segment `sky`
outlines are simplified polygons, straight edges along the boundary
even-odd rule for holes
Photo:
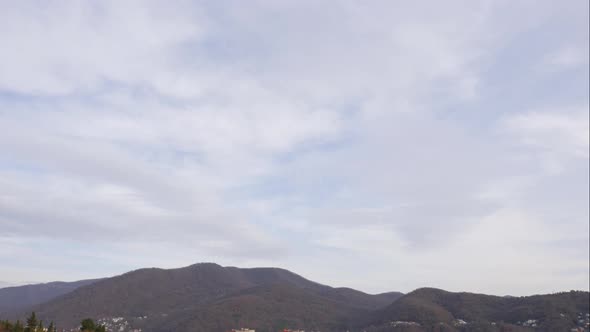
[[[326,285],[351,287],[371,293],[411,290],[427,286],[451,290],[516,296],[589,288],[589,1],[492,0],[463,1],[219,1],[13,1],[0,4],[0,280],[6,284],[112,276],[142,267],[176,268],[204,261],[238,267],[279,266]]]

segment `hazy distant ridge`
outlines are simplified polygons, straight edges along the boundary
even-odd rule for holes
[[[80,287],[85,286],[97,281],[98,279],[94,279],[90,280],[84,280],[72,282],[55,282],[0,288],[0,314],[4,312],[27,307],[45,302],[70,292]]]

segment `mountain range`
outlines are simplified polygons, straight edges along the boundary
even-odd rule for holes
[[[287,270],[275,268],[248,268],[224,267],[211,263],[201,263],[178,269],[140,269],[116,277],[67,283],[53,283],[0,289],[0,319],[24,319],[32,310],[44,321],[55,321],[61,328],[76,328],[81,319],[88,317],[98,319],[111,330],[126,331],[137,329],[145,332],[224,331],[248,326],[258,331],[277,331],[289,328],[310,331],[523,331],[533,330],[554,331],[583,327],[588,323],[590,297],[588,292],[575,291],[526,297],[504,297],[467,293],[454,293],[432,288],[422,288],[405,295],[397,292],[372,295],[348,288],[336,288],[313,282]]]

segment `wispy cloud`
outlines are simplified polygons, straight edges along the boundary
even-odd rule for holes
[[[438,287],[516,294],[588,287],[588,61],[587,3],[501,2],[496,1],[431,3],[359,2],[232,2],[201,4],[181,1],[165,6],[157,2],[106,3],[51,3],[20,2],[4,6],[0,12],[0,190],[0,260],[9,281],[34,280],[40,272],[48,279],[71,279],[106,275],[148,265],[171,267],[205,260],[238,265],[279,265],[324,282],[352,286],[371,291],[407,290],[436,282]],[[486,262],[515,270],[511,279],[493,277]],[[557,276],[522,283],[528,274]],[[561,272],[573,269],[587,272],[570,275]]]

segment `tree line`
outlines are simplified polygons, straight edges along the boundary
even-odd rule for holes
[[[53,321],[46,327],[44,326],[43,321],[38,319],[35,312],[31,313],[24,323],[19,320],[13,323],[7,320],[0,320],[0,332],[57,332],[58,330]],[[106,332],[106,328],[104,325],[96,324],[91,318],[86,318],[80,322],[80,326],[79,331],[86,332]]]

